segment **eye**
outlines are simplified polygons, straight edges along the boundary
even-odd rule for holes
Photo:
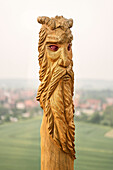
[[[56,45],[50,45],[49,48],[53,51],[57,51],[59,47]]]
[[[69,44],[67,48],[69,52],[71,49],[71,44]]]

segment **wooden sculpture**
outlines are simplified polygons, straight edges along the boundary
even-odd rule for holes
[[[42,26],[39,35],[39,42],[38,47],[39,55],[38,57],[40,68],[39,74],[41,83],[38,89],[36,100],[40,101],[40,105],[44,111],[42,123],[40,131],[41,137],[41,170],[73,170],[74,168],[75,151],[74,138],[75,133],[74,116],[74,107],[72,98],[73,94],[74,78],[74,74],[72,68],[73,65],[71,44],[73,37],[70,29],[73,24],[73,19],[67,19],[62,16],[57,16],[54,18],[44,17],[38,17],[37,20]]]

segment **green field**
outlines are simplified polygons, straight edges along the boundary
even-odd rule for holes
[[[5,124],[0,126],[0,170],[40,170],[40,133],[41,117],[30,120],[27,120],[22,122]],[[80,123],[82,122],[76,122],[76,149],[77,155],[76,153],[77,158],[75,162],[75,170],[112,170],[113,168],[113,139],[108,138],[104,137],[105,133],[111,129],[108,127],[101,126],[92,124]]]

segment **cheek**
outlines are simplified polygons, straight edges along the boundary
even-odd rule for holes
[[[47,58],[53,61],[56,61],[59,57],[60,56],[60,52],[58,51],[54,52],[49,50],[47,50]]]

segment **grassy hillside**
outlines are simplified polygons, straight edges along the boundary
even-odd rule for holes
[[[111,129],[108,127],[101,126],[92,124],[80,123],[77,122],[76,125],[76,139],[77,157],[77,161],[75,161],[75,164],[76,170],[112,170],[113,168],[113,139],[104,137],[105,133]]]
[[[1,125],[0,128],[0,170],[40,170],[40,132],[41,118],[38,118],[34,119],[21,122],[9,124]],[[75,162],[75,170],[112,170],[113,168],[113,139],[108,138],[104,137],[105,133],[111,129],[109,127],[99,126],[98,125],[82,123],[76,122],[76,137],[77,159]]]

